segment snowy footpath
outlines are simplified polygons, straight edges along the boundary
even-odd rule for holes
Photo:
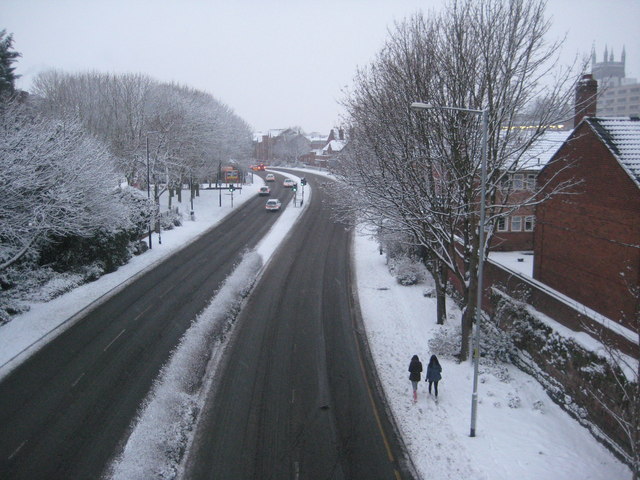
[[[469,437],[470,427],[473,367],[471,362],[458,363],[454,358],[438,356],[443,370],[437,399],[427,393],[427,382],[419,383],[418,400],[414,405],[408,367],[412,355],[417,354],[423,364],[422,380],[430,357],[434,352],[429,349],[435,338],[453,338],[459,329],[461,313],[451,301],[447,306],[449,319],[444,326],[436,324],[436,299],[423,296],[425,285],[407,287],[399,285],[389,272],[376,243],[367,237],[357,235],[354,246],[359,298],[366,330],[379,375],[398,426],[421,478],[425,480],[457,480],[462,479],[517,480],[604,480],[631,479],[631,471],[592,437],[588,431],[552,402],[543,389],[533,378],[510,365],[480,365],[478,412],[475,438]]]
[[[452,302],[448,307],[449,319],[445,326],[435,325],[435,300],[422,295],[426,285],[402,287],[391,276],[375,241],[357,234],[354,245],[357,285],[363,319],[378,372],[393,414],[421,478],[433,480],[542,480],[614,480],[631,478],[630,470],[597,442],[588,432],[553,403],[535,380],[510,365],[481,365],[480,374],[477,437],[469,438],[472,380],[473,369],[470,362],[459,364],[446,356],[440,356],[443,378],[439,385],[439,398],[428,395],[425,381],[420,383],[417,403],[413,403],[407,368],[412,355],[419,355],[425,370],[430,356],[430,341],[454,336],[460,322],[460,312]],[[162,234],[162,245],[154,238],[154,249],[134,259],[117,271],[45,304],[39,304],[0,329],[0,378],[56,334],[73,324],[82,310],[92,303],[126,286],[132,277],[192,240],[233,211],[226,193],[220,208],[218,192],[203,190],[194,202],[195,220],[185,220],[185,225]],[[200,328],[211,328],[217,320],[207,312],[220,302],[233,303],[236,293],[223,294],[223,288],[185,336],[180,348],[163,371],[139,416],[136,426],[123,453],[111,470],[112,478],[173,478],[180,473],[179,459],[162,458],[171,450],[188,448],[188,433],[194,420],[191,415],[198,407],[198,393],[188,397],[176,390],[190,365],[200,365],[194,353],[202,349]],[[287,208],[256,251],[247,255],[248,268],[240,266],[228,283],[227,289],[237,291],[253,281],[256,265],[264,266],[304,208]],[[263,182],[256,176],[256,184],[246,186],[234,199],[235,207],[254,196]],[[222,352],[214,352],[208,367],[215,367],[215,360]],[[175,409],[177,415],[163,414],[162,409]],[[178,352],[188,348],[186,355]]]

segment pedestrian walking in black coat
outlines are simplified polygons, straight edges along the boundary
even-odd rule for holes
[[[432,355],[430,359],[429,363],[427,367],[426,377],[425,381],[429,382],[428,383],[428,390],[430,395],[431,393],[432,383],[434,386],[436,399],[438,395],[438,382],[442,379],[441,375],[442,369],[436,356]]]
[[[421,377],[421,373],[423,370],[422,364],[419,359],[418,355],[414,355],[411,360],[408,371],[410,372],[409,378],[412,384],[413,392],[413,398],[414,404],[417,400],[417,386],[420,381]]]

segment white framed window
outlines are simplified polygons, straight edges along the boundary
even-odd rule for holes
[[[528,232],[532,232],[534,229],[535,221],[535,217],[533,216],[526,216],[524,220],[524,230]]]
[[[508,219],[504,217],[502,217],[497,219],[497,231],[502,232],[504,232],[508,230]]]
[[[525,188],[529,190],[533,190],[535,189],[536,181],[536,175],[534,174],[526,174]]]
[[[524,174],[514,174],[513,177],[513,190],[523,190],[524,188]]]
[[[511,231],[515,232],[519,232],[522,231],[522,217],[520,216],[513,216],[515,217],[511,217]]]

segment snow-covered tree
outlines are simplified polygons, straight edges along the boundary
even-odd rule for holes
[[[33,92],[42,99],[42,108],[55,115],[68,116],[76,116],[87,131],[107,145],[117,161],[118,169],[132,182],[144,168],[144,153],[147,127],[146,120],[148,113],[150,93],[154,83],[148,76],[137,74],[104,74],[97,72],[69,74],[56,70],[49,70],[38,75],[33,81]]]
[[[557,67],[558,44],[545,42],[550,23],[544,18],[544,2],[519,0],[451,0],[442,14],[427,17],[419,13],[399,23],[371,65],[359,71],[344,102],[350,122],[350,143],[338,169],[345,181],[340,197],[349,199],[351,210],[379,227],[404,232],[407,238],[424,248],[425,262],[436,278],[439,302],[444,302],[444,272],[450,272],[462,287],[465,308],[462,323],[463,340],[460,355],[461,359],[468,357],[468,341],[475,312],[479,250],[489,244],[479,246],[479,214],[482,132],[480,114],[442,109],[448,106],[489,112],[486,196],[488,231],[497,218],[525,205],[532,205],[542,200],[536,190],[527,199],[514,202],[504,178],[522,169],[527,150],[538,141],[548,126],[569,116],[564,109],[572,95],[577,74]],[[417,101],[435,106],[433,110],[413,112],[409,105]],[[529,129],[516,128],[526,110]]]
[[[159,83],[142,74],[123,74],[113,75],[96,72],[68,74],[57,71],[49,71],[41,74],[34,80],[34,91],[51,111],[60,114],[76,114],[86,128],[95,136],[107,144],[118,161],[118,168],[131,183],[146,183],[146,156],[148,139],[152,177],[166,185],[180,185],[188,176],[205,177],[212,174],[220,161],[227,162],[229,158],[243,159],[249,157],[251,149],[251,131],[246,123],[210,94],[180,85]]]
[[[0,105],[0,184],[4,185],[0,199],[0,270],[9,267],[38,246],[54,237],[91,235],[100,228],[129,228],[128,205],[118,202],[114,192],[119,183],[112,157],[104,146],[84,131],[78,121],[69,118],[57,119],[42,114],[31,104],[14,100]]]
[[[298,161],[301,155],[309,153],[310,149],[310,142],[299,127],[292,127],[284,130],[275,140],[273,147],[273,153],[274,157],[282,161],[292,164]]]

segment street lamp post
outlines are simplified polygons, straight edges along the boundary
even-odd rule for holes
[[[149,149],[149,142],[148,131],[146,138],[146,146],[147,180],[147,188],[148,198],[150,201],[150,172]],[[149,249],[152,249],[152,237],[151,218],[148,225],[148,239]]]
[[[217,184],[218,182],[219,198],[219,207],[222,207],[222,191],[221,172],[221,160],[219,161],[218,174],[218,179]]]
[[[488,108],[482,109],[472,109],[444,106],[434,106],[419,102],[415,102],[411,104],[411,109],[435,109],[461,111],[482,115],[482,144],[480,209],[478,255],[478,269],[476,308],[476,326],[473,341],[473,357],[474,367],[470,433],[470,437],[476,437],[476,432],[478,391],[478,370],[480,354],[480,325],[482,313],[483,275],[485,257],[484,252],[486,194],[486,180],[488,140]]]

